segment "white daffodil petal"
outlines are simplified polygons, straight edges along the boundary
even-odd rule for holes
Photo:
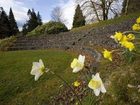
[[[79,62],[84,63],[85,59],[85,56],[79,55],[78,60]]]
[[[30,73],[31,75],[35,75],[36,73],[37,71],[38,73],[38,68],[40,67],[38,62],[33,62],[33,64],[32,69]]]
[[[94,78],[94,76],[96,75],[92,74],[92,78]]]
[[[80,71],[82,69],[78,67],[76,67],[73,69],[73,73],[76,73]]]
[[[35,81],[37,81],[42,74],[40,73],[39,75],[39,73],[35,75]]]
[[[99,96],[100,92],[100,89],[95,89],[94,92],[96,96]]]
[[[45,67],[43,62],[40,58],[39,62],[33,62],[33,64],[32,69],[30,73],[31,75],[35,75],[35,81],[37,81],[41,75],[43,75],[44,72],[48,72],[48,69],[45,69]]]
[[[41,66],[42,67],[43,66],[44,68],[44,64],[41,58],[39,61],[39,63]]]
[[[106,90],[103,83],[101,86],[101,91],[102,93],[106,93]]]

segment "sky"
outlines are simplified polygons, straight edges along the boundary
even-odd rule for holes
[[[10,6],[12,8],[15,18],[18,24],[20,30],[22,29],[22,25],[28,20],[27,12],[29,8],[30,9],[35,8],[33,9],[37,12],[39,11],[42,18],[43,23],[47,22],[51,20],[51,14],[52,10],[56,7],[61,7],[63,14],[64,18],[66,21],[66,26],[70,29],[72,26],[73,19],[75,12],[76,5],[75,0],[0,0],[0,7],[3,7],[5,11],[6,11],[8,15],[9,13]],[[115,4],[114,8],[115,7],[120,10],[121,10],[122,6],[121,8],[122,2],[124,0],[119,0],[118,5]],[[111,13],[110,16],[113,16]]]
[[[8,15],[10,7],[12,8],[14,15],[20,29],[21,29],[22,25],[26,22],[27,19],[28,21],[27,13],[28,9],[30,9],[34,8],[34,9],[36,12],[39,11],[42,18],[42,20],[44,23],[49,21],[50,19],[51,21],[51,10],[52,12],[53,8],[58,7],[56,6],[62,7],[63,12],[64,16],[65,19],[67,20],[66,25],[69,29],[72,27],[72,23],[75,10],[76,5],[74,1],[75,0],[0,0],[0,6],[1,8],[2,6]]]

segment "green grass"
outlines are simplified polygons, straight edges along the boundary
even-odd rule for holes
[[[82,27],[72,29],[71,31],[74,32],[85,30],[92,28],[97,28],[109,25],[113,24],[117,24],[122,22],[126,20],[133,19],[134,19],[140,16],[140,12],[136,12],[138,13],[134,13],[127,15],[123,15],[123,16],[112,19],[110,19],[105,21],[101,21],[96,23],[90,24],[88,24]]]
[[[13,42],[17,41],[16,40],[16,37],[15,36],[11,36],[11,37],[3,39],[0,40],[0,51],[6,51],[9,47],[10,46],[14,43]]]
[[[56,73],[57,73],[62,76],[65,80],[69,81],[70,83],[74,81],[74,80],[77,76],[76,74],[72,74],[72,71],[69,65],[73,58],[74,58],[75,54],[68,52],[61,51],[57,50],[38,50],[36,51],[22,51],[4,52],[0,52],[0,105],[48,105],[51,96],[56,95],[59,88],[59,86],[63,84],[63,82],[53,75],[49,73],[43,74],[39,80],[35,82],[34,80],[34,76],[30,75],[31,68],[32,66],[32,62],[37,61],[41,58],[44,62],[45,66],[49,68]]]

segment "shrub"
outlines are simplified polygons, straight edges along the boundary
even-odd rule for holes
[[[11,37],[3,39],[0,40],[0,51],[6,51],[13,43],[14,42],[16,41],[16,37],[15,36],[11,36]]]
[[[36,27],[33,31],[29,32],[28,32],[27,36],[37,36],[43,34],[44,34],[46,26],[46,24],[42,25],[40,27],[40,25]]]
[[[29,32],[28,32],[27,36],[36,36],[44,34],[57,34],[61,32],[65,32],[68,31],[67,27],[63,24],[64,23],[51,21],[43,25],[36,27],[33,31]]]
[[[63,24],[64,23],[51,21],[46,24],[46,28],[45,32],[48,34],[57,34],[61,32],[65,32],[68,31],[67,27]]]

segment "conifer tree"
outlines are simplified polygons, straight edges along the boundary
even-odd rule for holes
[[[22,28],[22,34],[25,35],[26,35],[28,31],[27,27],[27,23],[25,23]]]
[[[29,17],[29,19],[27,23],[28,25],[28,32],[29,32],[36,28],[39,24],[38,23],[38,19],[36,14],[33,8],[32,11],[29,9],[27,14]]]
[[[79,4],[78,6],[77,4],[77,8],[76,8],[74,17],[73,22],[73,28],[83,26],[85,25],[85,17],[83,15],[82,11]]]
[[[36,28],[38,25],[42,25],[42,22],[41,17],[38,11],[38,14],[36,14],[33,8],[31,11],[30,8],[27,13],[27,14],[29,18],[29,19],[23,26],[22,32],[24,35]]]
[[[12,11],[12,8],[10,8],[9,17],[10,26],[11,30],[11,35],[15,35],[19,32],[18,28],[14,15]]]
[[[2,7],[0,7],[0,38],[4,38],[10,36],[11,35],[10,31],[11,33],[10,29],[11,31],[10,27],[10,23],[8,17],[6,13]]]
[[[40,13],[39,12],[37,13],[38,25],[42,25],[42,21]]]

